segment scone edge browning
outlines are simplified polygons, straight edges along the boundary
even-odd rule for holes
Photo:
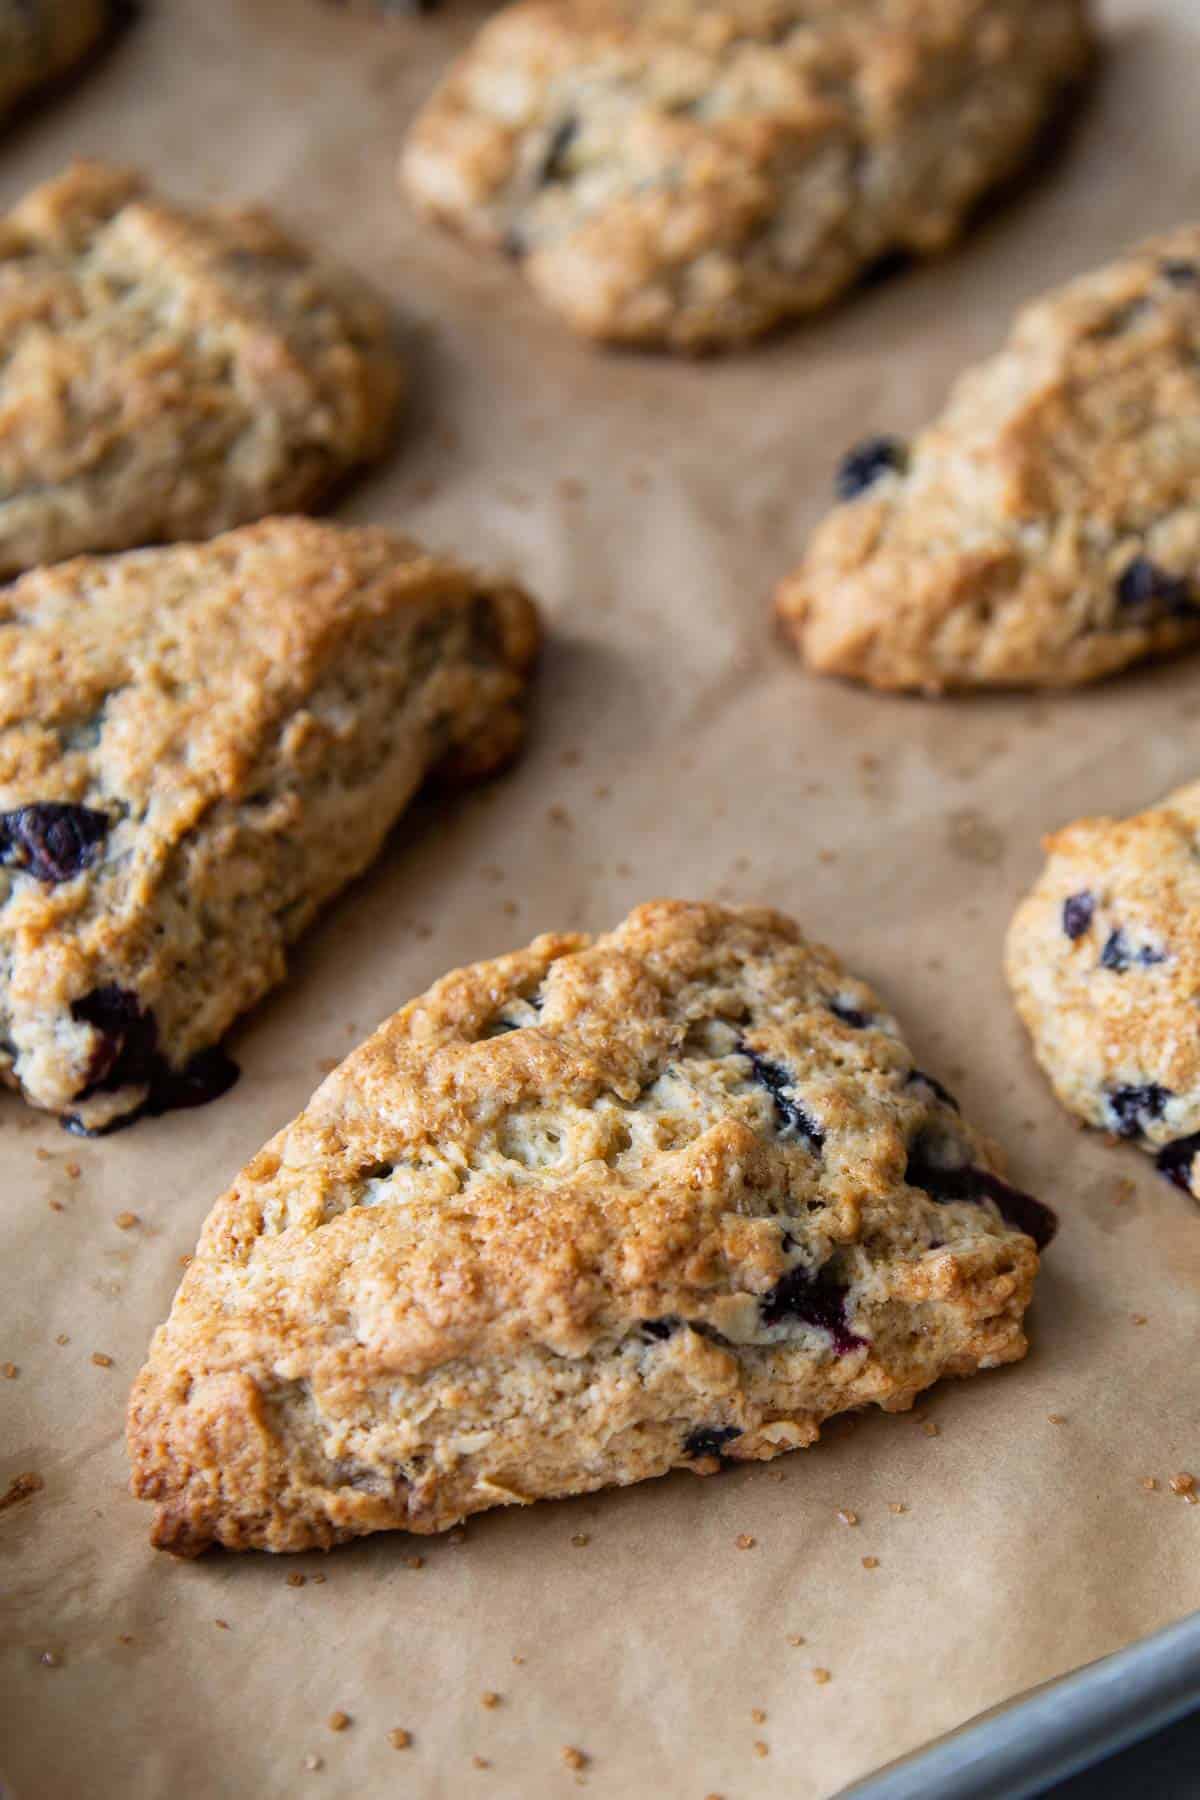
[[[78,560],[29,574],[0,595],[5,657],[0,702],[0,1078],[87,1130],[106,1130],[144,1107],[188,1103],[188,1091],[164,1092],[206,1056],[241,1013],[284,976],[284,952],[323,904],[368,864],[413,793],[433,773],[470,780],[505,762],[518,747],[538,622],[527,596],[385,531],[289,519],[267,521],[204,543]]]
[[[79,555],[209,537],[271,514],[311,508],[328,496],[354,468],[383,454],[406,383],[390,316],[365,282],[287,234],[263,207],[185,208],[161,196],[133,170],[82,160],[27,194],[0,222],[0,326],[8,351],[0,398],[0,576]]]
[[[1139,1145],[1177,1186],[1200,1197],[1200,1036],[1195,1028],[1200,978],[1200,783],[1193,782],[1129,818],[1096,817],[1078,820],[1045,839],[1046,867],[1015,913],[1006,942],[1006,972],[1017,1010],[1030,1036],[1033,1052],[1061,1104],[1084,1124]]]
[[[979,197],[1022,163],[1047,115],[1090,65],[1091,35],[1084,0],[951,0],[939,8],[865,0],[823,9],[791,0],[651,0],[522,0],[501,10],[449,72],[411,130],[401,165],[402,182],[419,208],[472,240],[519,256],[532,287],[581,334],[615,342],[696,351],[743,343],[786,319],[828,304],[873,262],[898,249],[929,255],[952,241]]]
[[[1065,686],[1098,681],[1143,658],[1170,653],[1200,641],[1200,226],[1185,225],[1023,306],[1002,349],[958,378],[942,414],[907,446],[879,438],[847,457],[844,501],[817,527],[795,572],[781,584],[776,601],[780,621],[811,668],[885,689],[939,693],[980,687]]]
[[[643,1479],[677,1466],[714,1468],[716,1455],[762,1459],[816,1439],[822,1418],[868,1402],[898,1410],[935,1379],[1019,1359],[1038,1250],[997,1208],[1011,1206],[1044,1241],[1046,1215],[1001,1181],[994,1149],[964,1124],[944,1091],[920,1072],[873,994],[778,914],[659,901],[601,939],[541,938],[524,951],[452,973],[390,1019],[325,1081],[301,1116],[264,1148],[216,1207],[130,1401],[134,1493],[157,1502],[156,1543],[187,1555],[212,1543],[283,1550],[325,1546],[377,1529],[439,1530],[479,1509]]]

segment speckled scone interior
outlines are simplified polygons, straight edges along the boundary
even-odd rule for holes
[[[779,591],[778,610],[811,666],[886,688],[940,690],[995,685],[1062,685],[1094,681],[1146,656],[1174,651],[1200,640],[1200,227],[1189,225],[1025,307],[1004,350],[960,379],[942,416],[909,445],[874,439],[847,456],[838,482],[844,501],[817,531],[800,566]]]
[[[955,236],[976,198],[1022,160],[1054,100],[1087,66],[1089,39],[1083,0],[622,0],[520,0],[491,21],[441,84],[410,134],[402,166],[408,191],[424,210],[475,240],[515,256],[538,294],[585,335],[692,350],[737,342],[831,300],[871,263],[891,251],[933,252]]]
[[[0,224],[0,576],[82,552],[118,550],[153,542],[206,537],[269,513],[314,505],[356,464],[381,453],[390,435],[403,380],[387,312],[358,279],[335,268],[289,237],[261,209],[187,211],[156,196],[139,175],[94,163],[81,163],[31,193]]]
[[[0,0],[0,117],[7,115],[32,93],[74,68],[101,40],[119,9],[109,0]]]
[[[0,1078],[82,1129],[102,1130],[137,1113],[210,1098],[233,1074],[214,1048],[235,1018],[284,976],[284,951],[324,903],[368,864],[402,810],[431,771],[479,775],[507,759],[520,740],[522,696],[537,634],[527,597],[384,531],[277,518],[199,544],[78,560],[31,573],[0,593]]]
[[[1063,1105],[1086,1123],[1135,1142],[1156,1156],[1160,1170],[1181,1187],[1200,1196],[1200,947],[1200,782],[1172,793],[1158,806],[1125,820],[1102,817],[1078,821],[1048,838],[1046,870],[1015,915],[1007,942],[1007,972],[1020,1015],[1031,1034],[1034,1051]]]
[[[777,913],[660,901],[640,908],[607,937],[541,937],[525,950],[453,973],[388,1020],[323,1083],[303,1113],[256,1156],[215,1208],[130,1401],[129,1436],[136,1494],[157,1503],[156,1543],[188,1555],[210,1544],[296,1551],[391,1527],[431,1532],[485,1508],[633,1482],[683,1465],[708,1473],[722,1456],[759,1460],[813,1442],[825,1417],[869,1402],[899,1410],[932,1381],[1019,1359],[1026,1347],[1021,1324],[1052,1215],[1000,1179],[995,1151],[966,1124],[945,1088],[919,1070],[876,995]]]

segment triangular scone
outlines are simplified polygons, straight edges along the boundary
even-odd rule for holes
[[[721,1457],[764,1459],[815,1440],[824,1417],[871,1402],[899,1410],[936,1379],[1018,1359],[1026,1349],[1021,1322],[1053,1216],[999,1179],[993,1149],[963,1122],[949,1094],[919,1070],[874,994],[774,912],[661,902],[641,907],[607,937],[541,937],[526,950],[452,973],[390,1019],[323,1083],[304,1112],[259,1153],[216,1207],[131,1398],[128,1427],[135,1494],[158,1503],[155,1544],[188,1555],[211,1544],[297,1551],[392,1527],[433,1532],[484,1508],[633,1482],[684,1465],[707,1473]]]
[[[1160,1172],[1200,1199],[1200,781],[1170,794],[1153,808],[1128,818],[1097,817],[1078,820],[1045,840],[1048,859],[1042,875],[1013,918],[1007,942],[1007,973],[1019,1014],[1030,1033],[1035,1054],[1063,1105],[1085,1122],[1154,1153]]]
[[[906,447],[892,439],[872,439],[846,457],[838,480],[841,504],[817,531],[800,566],[779,590],[778,611],[808,663],[823,672],[854,677],[881,688],[940,690],[995,685],[1067,685],[1097,680],[1145,656],[1172,651],[1200,640],[1200,225],[1179,229],[1029,305],[1018,316],[1007,347],[960,380],[942,417]]]
[[[387,531],[274,518],[206,542],[74,561],[35,571],[0,592],[0,1080],[85,1132],[215,1096],[237,1072],[216,1047],[235,1019],[284,977],[286,951],[324,903],[364,869],[427,776],[485,774],[515,751],[538,626],[528,597]]]

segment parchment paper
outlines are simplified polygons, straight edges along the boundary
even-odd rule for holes
[[[1200,1511],[1168,1491],[1171,1474],[1199,1466],[1200,1212],[1135,1153],[1076,1132],[1034,1070],[1001,980],[1001,935],[1049,827],[1084,812],[1134,809],[1200,770],[1200,659],[1142,672],[1088,694],[933,704],[881,698],[808,677],[773,637],[766,598],[827,501],[835,456],[866,431],[912,429],[936,407],[959,366],[998,344],[1016,301],[1200,210],[1195,91],[1200,15],[1191,0],[1132,0],[1109,11],[1111,54],[1093,99],[1057,158],[946,260],[874,284],[844,309],[736,358],[695,364],[599,353],[573,341],[504,264],[465,250],[415,221],[393,188],[394,153],[415,106],[484,8],[453,0],[434,19],[376,22],[306,0],[161,0],[81,84],[0,145],[0,204],[81,151],[141,163],[181,197],[261,196],[393,295],[416,362],[417,390],[396,455],[343,506],[521,575],[544,601],[550,634],[531,749],[515,774],[446,815],[410,821],[378,867],[331,911],[297,953],[291,981],[234,1036],[243,1081],[219,1104],[83,1144],[9,1097],[0,1103],[0,1365],[0,1486],[31,1470],[45,1488],[0,1514],[0,1765],[19,1800],[178,1796],[495,1796],[818,1797],[990,1705],[1200,1607]],[[1060,1208],[1064,1225],[1040,1284],[1027,1363],[936,1391],[922,1420],[874,1415],[779,1464],[644,1487],[473,1520],[461,1543],[385,1537],[325,1557],[171,1560],[148,1549],[149,1512],[125,1494],[124,1396],[209,1205],[251,1153],[306,1101],[324,1065],[444,970],[558,927],[606,928],[643,897],[738,897],[785,907],[885,991],[921,1057],[1009,1149],[1017,1178]]]

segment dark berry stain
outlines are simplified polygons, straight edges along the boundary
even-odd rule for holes
[[[843,502],[851,500],[867,490],[884,474],[890,471],[902,471],[906,465],[906,449],[901,441],[893,437],[877,436],[866,440],[855,446],[844,456],[837,469],[835,480],[836,497]]]
[[[1044,1249],[1056,1234],[1058,1223],[1055,1213],[1041,1201],[1014,1188],[991,1171],[977,1167],[965,1160],[955,1165],[945,1165],[933,1159],[925,1142],[919,1137],[910,1152],[905,1174],[907,1185],[919,1188],[940,1204],[962,1201],[978,1204],[990,1199],[1006,1224],[1032,1238],[1039,1250]]]
[[[1186,1192],[1191,1192],[1190,1174],[1193,1160],[1200,1151],[1200,1132],[1170,1142],[1161,1148],[1156,1157],[1156,1166],[1172,1183]]]
[[[567,117],[558,124],[549,138],[539,171],[539,184],[544,185],[562,181],[566,175],[566,155],[579,132],[579,120],[573,117]]]
[[[1163,963],[1167,960],[1165,953],[1144,946],[1136,950],[1131,946],[1122,929],[1118,928],[1109,934],[1101,953],[1100,962],[1102,967],[1113,972],[1124,973],[1133,965],[1147,967]]]
[[[670,1315],[653,1319],[645,1319],[640,1321],[640,1328],[645,1335],[656,1341],[662,1341],[670,1337],[679,1327],[680,1322],[678,1318]]]
[[[792,1320],[828,1331],[839,1355],[849,1354],[867,1342],[850,1328],[846,1315],[847,1288],[822,1270],[814,1273],[799,1265],[783,1276],[773,1289],[760,1300],[760,1315],[763,1326],[770,1327]]]
[[[781,1134],[793,1133],[805,1139],[814,1150],[819,1150],[824,1143],[825,1133],[788,1090],[794,1086],[793,1078],[786,1068],[761,1056],[743,1043],[739,1047],[739,1052],[750,1062],[755,1080],[769,1092],[772,1098],[777,1127]]]
[[[158,1049],[158,1025],[152,1010],[142,1008],[135,994],[115,984],[106,984],[72,1003],[71,1014],[76,1021],[91,1025],[98,1034],[84,1085],[75,1098],[83,1102],[98,1094],[134,1087],[146,1089],[145,1098],[134,1111],[103,1128],[105,1132],[133,1123],[135,1119],[208,1103],[224,1094],[238,1080],[239,1068],[220,1046],[198,1051],[181,1070],[172,1068]],[[66,1127],[79,1135],[94,1135],[76,1118],[65,1119]]]
[[[1090,927],[1095,910],[1095,898],[1088,890],[1067,897],[1063,904],[1062,920],[1064,932],[1070,940],[1074,941],[1086,934]]]
[[[34,803],[0,815],[0,865],[18,867],[39,881],[56,885],[77,876],[94,861],[112,822],[107,814],[84,806],[54,802]]]
[[[695,1460],[723,1456],[723,1446],[742,1434],[735,1428],[729,1427],[696,1428],[684,1439],[683,1452],[686,1457]]]
[[[848,1026],[855,1029],[865,1029],[869,1022],[868,1016],[859,1010],[834,999],[827,1002],[830,1011],[835,1017]]]
[[[107,984],[92,991],[70,1005],[73,1020],[91,1025],[99,1035],[87,1072],[87,1084],[77,1097],[85,1100],[98,1092],[113,1092],[120,1088],[149,1082],[157,1054],[158,1025],[151,1011],[142,1009],[135,994],[115,984]]]
[[[921,1069],[913,1068],[906,1077],[906,1084],[921,1083],[928,1087],[942,1103],[955,1112],[961,1112],[959,1103],[954,1095],[936,1078]]]
[[[1200,279],[1200,270],[1194,262],[1180,259],[1168,259],[1161,264],[1161,272],[1172,285],[1183,287],[1194,286]]]
[[[1161,1117],[1165,1105],[1172,1093],[1157,1083],[1120,1087],[1108,1095],[1108,1104],[1117,1134],[1125,1139],[1140,1136],[1145,1119],[1155,1120]]]
[[[1175,576],[1162,569],[1147,557],[1138,555],[1124,570],[1117,583],[1117,599],[1121,607],[1133,609],[1150,608],[1170,614],[1185,615],[1196,612],[1196,604],[1191,583],[1187,577]]]

